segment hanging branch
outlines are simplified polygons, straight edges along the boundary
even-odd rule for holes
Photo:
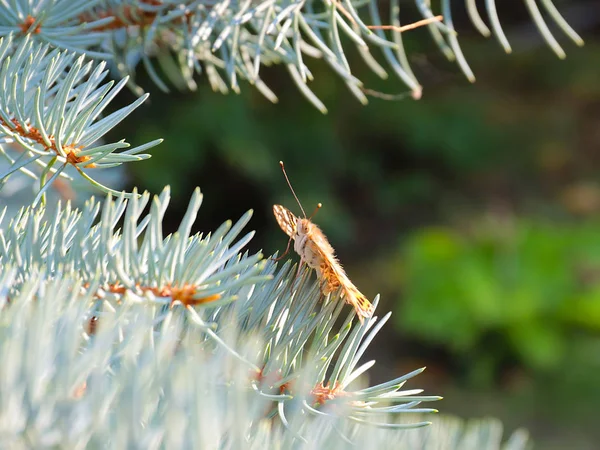
[[[453,24],[452,7],[463,3],[458,0],[442,0],[439,12],[443,17],[433,12],[430,0],[414,0],[423,20],[401,24],[400,0],[392,0],[388,19],[381,19],[377,0],[273,0],[232,2],[228,0],[209,1],[205,0],[49,0],[44,2],[24,2],[16,9],[0,2],[0,34],[28,35],[53,47],[85,54],[96,59],[110,61],[111,67],[123,77],[130,76],[129,85],[141,96],[143,91],[133,80],[140,62],[158,87],[167,92],[172,86],[183,90],[196,89],[195,75],[204,71],[213,89],[220,92],[239,91],[239,79],[246,80],[257,87],[270,101],[277,102],[277,97],[260,78],[260,70],[263,65],[284,64],[301,91],[319,110],[326,113],[326,108],[306,84],[313,78],[305,57],[321,58],[337,73],[360,102],[367,102],[361,81],[353,75],[345,49],[350,44],[358,49],[368,66],[380,77],[387,78],[388,74],[371,53],[376,47],[381,50],[388,65],[409,89],[414,98],[420,98],[422,88],[411,69],[403,45],[401,34],[425,25],[434,40],[449,60],[456,61],[467,78],[474,82],[475,76],[460,48],[457,31]],[[534,23],[548,44],[559,57],[564,58],[565,52],[551,32],[547,22],[551,22],[577,45],[583,45],[583,40],[568,24],[551,0],[541,0],[541,9],[535,0],[523,0]],[[512,50],[499,20],[495,0],[485,1],[488,26],[474,0],[465,0],[463,5],[474,27],[485,37],[494,35],[507,53]]]

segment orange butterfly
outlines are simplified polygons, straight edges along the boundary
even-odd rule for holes
[[[360,322],[373,315],[374,307],[367,299],[354,285],[347,276],[341,265],[335,256],[334,250],[321,230],[306,215],[293,189],[285,171],[283,162],[280,162],[286,180],[303,213],[304,218],[297,217],[288,209],[280,205],[273,205],[273,212],[280,227],[290,238],[287,249],[282,256],[288,253],[291,241],[294,240],[294,250],[300,255],[301,261],[317,271],[318,278],[323,282],[322,290],[325,295],[336,291],[341,288],[341,297],[354,307]],[[319,202],[315,212],[322,206]]]

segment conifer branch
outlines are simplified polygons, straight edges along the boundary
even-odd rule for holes
[[[242,252],[252,234],[238,237],[251,216],[246,214],[234,225],[228,222],[206,237],[190,232],[203,197],[196,190],[177,233],[163,238],[161,222],[170,198],[168,190],[153,199],[150,214],[141,216],[150,195],[105,200],[103,208],[92,199],[81,212],[72,210],[68,203],[53,216],[42,207],[25,209],[4,228],[0,213],[0,359],[6,362],[0,385],[0,446],[74,445],[79,447],[102,446],[121,448],[133,439],[142,446],[175,447],[205,445],[234,448],[271,448],[275,446],[343,449],[352,444],[365,448],[382,448],[378,442],[394,442],[394,448],[415,449],[415,442],[441,443],[454,433],[467,433],[460,424],[450,422],[445,428],[407,434],[403,431],[428,425],[426,416],[437,411],[420,404],[441,399],[416,389],[403,389],[423,368],[369,388],[360,378],[375,362],[357,363],[391,314],[371,318],[360,324],[336,294],[323,299],[318,285],[306,272],[290,292],[294,269],[288,262],[280,269],[273,260],[261,262],[261,255]],[[523,449],[527,438],[521,431],[510,438],[514,449]],[[499,450],[501,442],[485,438],[477,448]],[[481,430],[498,430],[497,421],[478,425]],[[348,313],[342,325],[336,325],[338,316]],[[444,448],[461,448],[455,443]]]

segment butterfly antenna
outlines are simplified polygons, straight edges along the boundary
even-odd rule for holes
[[[309,220],[313,218],[322,206],[322,203],[318,203],[315,209],[309,218]]]
[[[294,190],[292,186],[285,170],[283,161],[278,162],[280,165],[288,185],[301,210],[304,216],[304,218],[306,218],[306,214]]]

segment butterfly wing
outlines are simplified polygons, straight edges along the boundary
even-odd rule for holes
[[[322,232],[319,232],[312,235],[312,242],[316,248],[321,257],[321,263],[318,270],[320,278],[323,280],[323,293],[328,294],[341,288],[342,294],[346,301],[353,306],[361,323],[367,318],[372,316],[374,312],[374,307],[360,291],[356,287],[347,276],[343,268],[335,256],[333,249]]]
[[[355,308],[356,313],[361,323],[367,318],[371,317],[374,312],[374,307],[368,300],[349,279],[340,263],[336,260],[326,262],[329,264],[330,280],[330,292],[336,290],[341,286],[342,292],[342,297]]]
[[[277,222],[282,230],[291,238],[295,237],[296,231],[297,217],[288,209],[280,205],[273,205],[273,212]]]

